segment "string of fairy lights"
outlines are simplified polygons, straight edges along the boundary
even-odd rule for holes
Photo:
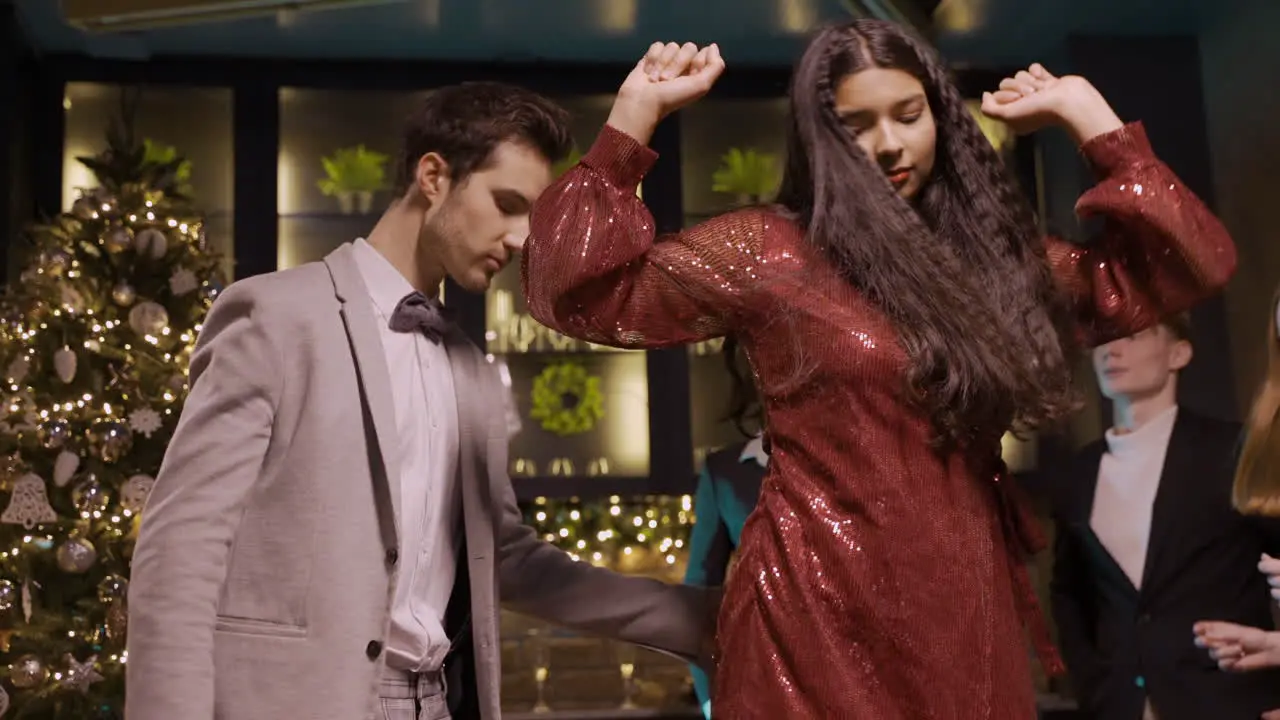
[[[628,570],[655,569],[678,566],[687,553],[689,537],[695,517],[691,495],[665,496],[650,495],[624,498],[615,494],[604,500],[584,501],[576,497],[561,499],[538,497],[525,508],[525,519],[546,541],[562,549],[576,560]]]

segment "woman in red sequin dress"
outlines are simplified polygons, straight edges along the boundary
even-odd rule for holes
[[[1234,247],[1220,223],[1153,154],[1140,124],[1123,125],[1093,87],[1079,77],[1057,78],[1035,65],[984,97],[983,110],[1022,133],[1057,124],[1076,137],[1099,182],[1079,200],[1078,211],[1106,219],[1106,235],[1085,248],[1039,237],[1033,218],[933,52],[888,23],[862,20],[817,34],[797,66],[791,96],[789,161],[777,205],[733,212],[661,238],[634,189],[657,157],[645,145],[660,118],[704,95],[724,67],[717,48],[655,44],[621,87],[608,123],[580,165],[558,180],[537,202],[523,259],[525,292],[535,318],[569,336],[621,347],[656,349],[733,333],[747,351],[768,412],[772,457],[758,505],[742,532],[737,570],[727,585],[719,622],[714,714],[722,719],[1021,720],[1036,717],[1024,624],[1053,671],[1058,665],[1025,574],[1025,555],[1039,548],[1035,528],[1005,479],[998,441],[1010,426],[1036,428],[1061,418],[1071,410],[1070,366],[1077,346],[1131,333],[1220,289],[1235,268]]]

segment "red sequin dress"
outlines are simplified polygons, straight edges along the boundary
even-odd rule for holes
[[[1053,671],[1059,669],[1025,572],[1026,553],[1040,549],[1034,522],[1003,480],[997,442],[1004,429],[993,429],[990,447],[940,458],[929,449],[930,422],[900,397],[907,359],[887,318],[841,278],[794,224],[762,208],[733,212],[679,233],[655,238],[654,222],[634,190],[657,155],[625,135],[607,126],[583,161],[546,191],[536,204],[523,260],[523,282],[533,317],[565,334],[598,343],[639,349],[676,345],[734,333],[747,351],[767,406],[773,455],[757,507],[743,530],[736,571],[729,580],[719,620],[719,668],[712,702],[717,719],[1024,720],[1035,716],[1026,627]],[[1050,261],[1062,287],[1076,303],[1083,332],[1095,340],[1129,334],[1220,289],[1235,269],[1235,248],[1221,224],[1152,152],[1141,125],[1134,124],[1094,139],[1082,149],[1099,180],[1079,201],[1078,212],[1107,219],[1106,236],[1087,249],[1050,239]],[[795,382],[797,359],[805,364],[802,382]]]

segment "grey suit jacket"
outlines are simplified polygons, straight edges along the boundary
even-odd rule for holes
[[[133,561],[130,592],[126,715],[131,720],[250,720],[375,718],[378,675],[397,575],[399,474],[392,449],[395,429],[391,387],[370,301],[348,244],[318,263],[237,282],[225,290],[207,317],[191,366],[192,389],[146,509]],[[471,640],[475,655],[473,705],[484,720],[500,718],[499,599],[519,611],[592,634],[616,637],[687,658],[696,657],[709,611],[706,591],[618,575],[574,561],[523,526],[507,473],[507,439],[501,383],[479,349],[457,331],[445,339],[457,390],[461,447],[458,474],[462,489]]]

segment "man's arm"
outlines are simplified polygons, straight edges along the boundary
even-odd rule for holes
[[[708,661],[706,644],[714,618],[714,590],[686,585],[671,585],[652,579],[628,576],[572,560],[566,553],[538,539],[534,530],[524,524],[509,480],[502,486],[502,516],[497,553],[501,603],[516,611],[592,635],[611,637],[671,653],[687,661]]]
[[[243,283],[229,286],[209,312],[191,363],[191,390],[147,505],[132,563],[132,577],[130,585],[126,715],[132,720],[211,720],[214,716],[214,632],[217,604],[233,538],[248,495],[261,474],[283,381],[283,362],[277,345],[263,325],[264,304],[258,304]]]
[[[1064,522],[1058,519],[1055,537],[1053,571],[1050,585],[1051,607],[1065,661],[1082,707],[1087,709],[1093,706],[1098,687],[1106,673],[1106,666],[1094,644],[1094,616],[1088,560],[1078,542]]]

